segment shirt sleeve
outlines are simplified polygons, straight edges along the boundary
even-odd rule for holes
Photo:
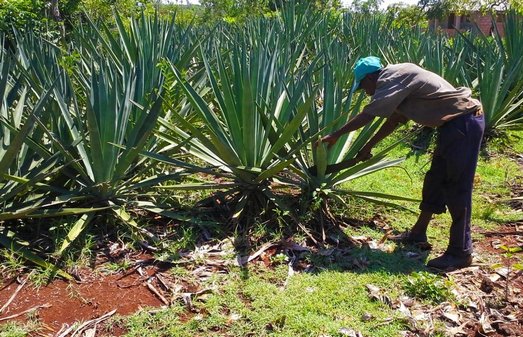
[[[370,103],[364,107],[362,112],[377,117],[390,117],[407,96],[409,96],[414,89],[407,86],[403,83],[399,81],[386,81],[388,82],[379,83],[373,96]]]

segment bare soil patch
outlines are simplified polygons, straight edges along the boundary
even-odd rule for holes
[[[186,304],[190,315],[192,308],[192,300],[207,293],[206,289],[200,290],[199,284],[193,284],[189,279],[178,279],[167,272],[172,264],[156,260],[152,255],[142,252],[134,252],[113,243],[110,248],[111,254],[100,252],[94,269],[83,268],[76,270],[74,275],[81,281],[71,282],[56,278],[48,284],[37,287],[29,282],[23,285],[28,275],[20,275],[18,278],[3,282],[3,286],[0,290],[0,307],[12,299],[10,303],[0,315],[0,324],[10,321],[26,322],[30,320],[37,320],[41,329],[33,332],[29,336],[61,336],[70,328],[69,332],[62,336],[71,336],[76,331],[81,332],[81,336],[94,336],[92,329],[96,332],[95,336],[122,336],[126,331],[124,327],[107,323],[107,319],[115,315],[123,316],[132,314],[143,308],[167,306],[177,299]],[[105,263],[118,261],[124,258],[131,261],[131,267],[125,271],[108,273]],[[217,267],[212,265],[212,261],[208,260],[209,265],[200,267],[188,266],[188,270],[195,268],[194,272],[203,278],[219,271]],[[82,327],[82,324],[90,322],[88,326]]]
[[[25,321],[29,319],[38,319],[45,330],[39,333],[52,336],[62,329],[65,325],[69,326],[76,322],[82,322],[94,319],[114,310],[120,315],[129,315],[144,307],[163,305],[160,299],[149,290],[143,283],[143,279],[140,275],[134,274],[122,278],[123,274],[103,275],[87,270],[82,270],[85,277],[82,283],[68,282],[59,279],[52,281],[49,285],[37,287],[30,285],[23,287],[9,306],[2,314],[0,318],[10,316],[37,307],[42,306],[31,314],[19,316],[12,320]],[[15,281],[4,287],[0,292],[0,303],[5,304],[18,288],[19,283]]]

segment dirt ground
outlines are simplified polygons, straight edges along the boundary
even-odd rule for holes
[[[129,275],[121,274],[106,275],[96,274],[88,270],[82,270],[83,277],[81,282],[67,282],[63,280],[56,280],[45,286],[36,287],[31,285],[23,286],[8,308],[1,314],[0,319],[38,307],[32,314],[19,316],[12,320],[25,321],[29,319],[38,319],[42,324],[43,330],[36,335],[52,336],[76,322],[83,322],[96,319],[114,310],[118,315],[129,315],[145,307],[155,307],[163,305],[162,301],[147,287],[145,279],[136,272]],[[17,280],[13,280],[0,291],[0,303],[5,304],[21,284]],[[122,331],[115,331],[115,335],[120,335]]]

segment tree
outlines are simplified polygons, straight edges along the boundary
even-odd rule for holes
[[[0,31],[7,32],[11,32],[12,28],[16,28],[21,29],[28,26],[39,26],[40,20],[42,19],[44,4],[42,1],[34,0],[0,0]]]
[[[269,12],[279,11],[282,7],[292,2],[298,5],[311,5],[320,10],[324,10],[339,9],[341,6],[341,0],[276,0],[200,0],[200,3],[204,9],[205,14],[204,21],[209,22],[214,22],[218,20],[226,19],[231,21],[244,20],[248,17],[265,14]]]
[[[387,7],[386,13],[393,23],[393,27],[425,27],[428,25],[427,21],[427,17],[421,7],[414,5],[393,4]]]
[[[200,3],[204,8],[204,21],[214,22],[226,18],[233,21],[240,20],[240,21],[250,16],[254,16],[264,14],[268,9],[268,0],[201,0]]]
[[[67,23],[70,23],[76,20],[80,12],[80,5],[83,0],[54,0],[58,5],[58,10],[59,12],[57,18],[62,18],[60,19]]]
[[[0,31],[5,31],[10,32],[13,28],[20,29],[27,27],[34,29],[38,29],[41,27],[57,27],[62,31],[64,23],[76,20],[81,0],[0,0]],[[53,22],[57,24],[57,26],[52,25]],[[47,25],[49,22],[51,25]]]
[[[95,21],[99,20],[107,22],[112,22],[114,19],[113,11],[118,12],[122,18],[134,17],[143,11],[154,6],[158,2],[154,0],[80,0],[80,8],[84,11]]]
[[[479,10],[484,12],[501,11],[505,11],[511,9],[513,9],[521,13],[523,12],[523,0],[464,0],[460,1],[440,0],[419,0],[418,4],[427,14],[428,18],[440,18],[450,12],[465,12],[473,10]]]
[[[269,0],[269,6],[270,10],[275,11],[277,10],[287,3],[292,2],[299,4],[310,4],[314,5],[316,9],[322,10],[341,9],[341,0],[312,0],[314,1],[308,0]]]
[[[353,11],[363,13],[371,13],[379,11],[380,7],[383,2],[383,0],[353,0],[351,6]]]
[[[418,4],[423,12],[424,11],[429,19],[438,18],[438,19],[442,18],[452,11],[456,10],[456,5],[453,1],[447,0],[420,0]]]

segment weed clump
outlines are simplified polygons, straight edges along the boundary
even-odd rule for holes
[[[404,286],[407,295],[429,301],[435,304],[438,304],[452,299],[453,295],[451,290],[453,285],[452,281],[437,275],[426,272],[418,272],[411,275],[407,280]]]

